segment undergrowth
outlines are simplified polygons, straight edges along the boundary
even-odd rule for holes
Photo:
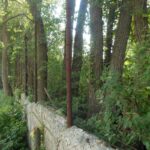
[[[27,129],[25,120],[23,118],[22,109],[19,103],[18,103],[11,97],[4,96],[2,92],[0,90],[0,149],[3,150],[28,150],[27,145],[27,138],[26,140]]]

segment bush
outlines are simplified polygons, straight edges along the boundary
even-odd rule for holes
[[[150,51],[149,46],[150,48],[150,42],[146,42],[133,48],[133,52],[132,59],[126,60],[131,62],[125,63],[126,64],[122,80],[118,80],[117,75],[113,74],[105,73],[103,79],[104,84],[98,97],[103,97],[102,106],[101,117],[98,119],[100,120],[99,131],[102,130],[104,138],[108,140],[112,145],[116,145],[123,148],[128,149],[132,149],[136,148],[138,149],[142,149],[141,146],[145,147],[145,149],[150,150],[150,125],[149,127],[150,122],[148,118],[150,117],[150,75],[149,77],[150,71],[150,56],[149,58]]]
[[[27,130],[26,123],[23,119],[22,109],[20,105],[16,102],[15,102],[13,98],[7,97],[2,94],[2,92],[0,92],[0,149],[3,150],[27,150],[27,143],[26,136]]]

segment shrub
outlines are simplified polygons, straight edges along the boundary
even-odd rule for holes
[[[0,92],[0,149],[5,150],[27,150],[27,142],[26,137],[27,129],[25,120],[23,118],[22,109],[20,105],[16,102],[15,102],[13,98],[7,97],[2,94],[2,92]]]

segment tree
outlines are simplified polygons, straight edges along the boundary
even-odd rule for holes
[[[4,93],[7,95],[12,95],[11,87],[10,87],[8,75],[9,70],[8,67],[8,57],[9,41],[9,34],[7,28],[7,22],[8,14],[7,10],[8,6],[8,2],[9,1],[5,0],[4,4],[4,8],[5,14],[3,17],[2,33],[2,41],[4,45],[4,47],[2,53],[2,80]]]
[[[137,0],[139,1],[134,0],[134,21],[135,33],[135,37],[137,42],[141,42],[146,39],[147,31],[148,33],[148,19],[147,14],[148,16],[147,11],[147,0]]]
[[[37,71],[37,44],[38,46],[37,39],[37,19],[34,19],[34,41],[35,39],[34,43],[34,47],[35,45],[34,50],[35,48],[34,53],[34,100],[36,103],[38,99],[37,92],[37,88],[38,90],[37,85],[37,78],[38,80]]]
[[[105,62],[104,62],[106,66],[109,66],[111,61],[112,52],[113,40],[113,33],[114,33],[113,29],[116,16],[116,13],[115,12],[117,7],[116,2],[112,2],[109,6],[109,12],[107,20],[107,28],[106,43],[106,47],[105,58]]]
[[[45,101],[47,99],[47,95],[46,94],[45,89],[47,89],[47,59],[48,61],[47,54],[48,50],[47,45],[46,35],[45,34],[43,21],[41,15],[41,8],[42,2],[43,1],[39,0],[36,2],[33,0],[28,0],[28,1],[32,15],[33,15],[36,25],[36,29],[37,46],[37,100],[40,101]]]
[[[102,73],[103,67],[103,29],[102,12],[102,5],[98,3],[95,1],[91,1],[90,6],[90,24],[91,38],[91,42],[90,59],[90,66],[91,68],[89,86],[89,113],[90,115],[93,113],[97,112],[99,108],[97,107],[98,105],[98,103],[96,99],[95,94],[96,90],[99,88],[100,84],[100,77]]]
[[[25,55],[24,53],[25,59],[25,64],[24,62],[25,68],[24,66],[25,70],[25,77],[24,86],[25,86],[24,89],[26,97],[28,94],[28,47],[27,43],[28,45],[27,41],[28,43],[28,38],[26,34],[25,34],[24,39],[25,45],[25,49],[24,47],[25,50],[24,51]]]
[[[74,51],[73,55],[72,70],[73,77],[72,78],[72,84],[73,94],[74,96],[78,96],[79,92],[79,88],[80,74],[82,65],[83,45],[83,32],[85,20],[85,18],[87,7],[87,0],[81,0],[80,5],[80,10],[79,8],[77,23],[75,36],[74,43]]]
[[[131,15],[132,9],[132,1],[128,0],[122,0],[122,4],[121,4],[119,20],[118,22],[117,29],[115,37],[115,41],[113,49],[113,53],[111,63],[111,71],[114,72],[115,72],[120,76],[122,75],[124,62],[126,49],[129,36],[131,25],[132,13]]]

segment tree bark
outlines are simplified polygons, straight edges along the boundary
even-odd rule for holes
[[[7,18],[7,12],[8,2],[9,1],[5,0],[4,4],[5,6],[4,10],[6,14],[6,15],[4,15],[3,19],[2,34],[2,41],[4,45],[4,47],[2,51],[2,81],[4,94],[9,95],[7,96],[11,96],[12,94],[11,88],[9,83],[8,72],[9,68],[8,70],[8,55],[9,41],[9,37],[7,27],[7,21],[6,23]]]
[[[108,67],[110,65],[112,53],[113,38],[113,28],[115,20],[116,15],[115,12],[117,7],[115,3],[112,3],[110,6],[109,11],[107,25],[107,30],[106,41],[106,45],[105,60],[105,65]]]
[[[74,96],[78,96],[79,92],[79,85],[80,75],[82,64],[82,59],[83,55],[82,57],[83,49],[83,32],[85,20],[85,18],[87,7],[87,0],[81,0],[80,4],[80,8],[78,13],[78,17],[76,29],[74,44],[74,51],[72,67],[72,87],[73,91],[72,91]]]
[[[44,90],[45,87],[47,90],[47,59],[48,61],[47,54],[48,50],[47,45],[46,37],[45,35],[43,22],[41,16],[40,16],[38,21],[37,22],[37,44],[38,42],[37,51],[37,95],[38,101],[42,101],[47,100],[47,96]]]
[[[22,89],[23,88],[22,85],[23,81],[22,83],[23,73],[22,74],[23,70],[22,72],[23,68],[22,70],[23,66],[21,59],[22,60],[20,52],[19,52],[16,57],[15,62],[15,88]]]
[[[3,86],[2,85],[2,69],[0,69],[0,88],[1,90]],[[2,53],[0,51],[0,58],[2,58]],[[0,62],[0,68],[2,68],[2,62]],[[2,40],[1,39],[1,35],[0,38],[1,42]]]
[[[35,39],[34,43],[35,41],[34,45],[35,43],[34,57],[34,101],[37,102],[37,24],[35,19],[34,21],[34,41]]]
[[[125,55],[127,44],[127,43],[129,36],[131,26],[131,22],[132,14],[131,15],[132,7],[132,1],[130,0],[123,0],[122,3],[120,11],[120,15],[119,20],[115,37],[115,41],[113,49],[113,53],[111,63],[111,71],[118,74],[118,76],[122,77],[121,76],[123,71],[123,67],[124,63]]]
[[[101,73],[102,75],[103,61],[103,29],[102,12],[102,7],[97,4],[93,2],[91,2],[90,7],[90,22],[91,38],[91,77],[94,83],[92,84],[96,84],[97,80],[98,82],[100,78]]]
[[[102,6],[99,4],[95,2],[91,1],[90,8],[90,22],[91,40],[91,50],[90,63],[91,68],[89,86],[89,101],[88,116],[90,116],[95,113],[99,111],[99,107],[98,102],[96,99],[95,93],[96,91],[100,86],[100,77],[102,73],[103,65],[103,30],[102,13]]]
[[[42,0],[38,0],[37,2],[30,0],[28,0],[29,6],[30,4],[30,9],[36,23],[36,27],[37,49],[37,101],[43,101],[47,100],[47,96],[44,89],[46,88],[47,90],[47,60],[48,62],[47,54],[48,50],[47,45],[46,35],[45,34],[43,21],[41,15],[41,8]]]
[[[28,58],[28,91],[32,92],[33,95],[34,92],[34,62],[33,58],[34,56],[33,55],[29,55]],[[37,99],[36,98],[36,100],[37,100]]]
[[[26,97],[28,94],[28,49],[27,44],[28,38],[26,34],[25,34],[24,38],[25,46],[24,54],[25,58],[24,69],[25,69],[24,72],[25,70],[24,74],[25,72],[24,78],[25,76],[24,81],[24,90]]]
[[[146,39],[146,37],[148,30],[148,24],[147,9],[147,0],[134,0],[134,9],[135,7],[134,11],[135,9],[134,16],[134,20],[135,34],[135,38],[137,42],[141,42]]]

